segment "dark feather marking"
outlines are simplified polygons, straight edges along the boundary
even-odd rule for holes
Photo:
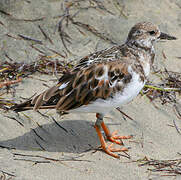
[[[15,111],[16,112],[25,111],[23,110],[27,108],[25,107],[33,107],[32,103],[31,105],[31,100],[29,100],[25,102],[20,104],[17,104],[11,107],[10,109]]]
[[[65,89],[63,91],[63,95],[66,95],[71,92],[73,88],[72,87],[72,83],[69,83]]]
[[[143,83],[145,80],[145,76],[144,75],[140,75],[140,78]]]
[[[59,83],[63,84],[63,83],[67,82],[71,79],[74,79],[75,75],[75,72],[74,74],[66,73],[68,74],[64,74],[59,80]]]
[[[79,88],[77,92],[76,98],[79,99],[80,97],[84,92],[84,91],[88,91],[86,89],[87,84],[85,83],[83,84],[82,84]]]
[[[103,75],[104,71],[103,67],[99,67],[96,71],[96,76],[99,77]]]
[[[61,111],[61,108],[60,108],[63,103],[64,105],[65,100],[66,102],[67,96],[63,96],[58,102],[56,105],[56,109],[60,109]]]
[[[73,103],[69,104],[70,105],[66,107],[66,110],[69,110],[77,108],[81,106],[82,105],[80,101],[73,101]]]
[[[69,103],[65,104],[67,105],[63,107],[63,110],[67,110],[65,111],[72,109],[70,107],[74,105],[74,104],[78,102],[79,101],[72,100],[74,101],[69,101]]]
[[[83,105],[84,103],[84,99],[87,95],[89,93],[88,89],[87,91],[83,91],[85,92],[81,94],[82,95],[78,97],[81,99],[79,99]]]
[[[87,76],[87,81],[88,81],[93,77],[94,73],[93,71],[90,71],[88,75]]]
[[[116,76],[114,76],[111,80],[112,83],[119,78]]]
[[[65,109],[68,104],[71,103],[72,103],[72,100],[73,102],[76,95],[76,91],[78,90],[74,89],[69,95],[64,98],[60,99],[60,100],[57,104],[56,108],[59,110],[67,110]]]
[[[83,104],[87,105],[90,101],[95,99],[93,95],[92,91],[89,91],[85,97],[84,97],[83,101],[84,103]]]
[[[107,89],[109,88],[106,89],[103,91],[103,95],[105,99],[110,96],[111,93],[111,89]]]
[[[94,92],[94,96],[98,97],[102,97],[102,92],[101,88],[96,88],[96,90]]]
[[[84,81],[85,77],[86,76],[82,75],[76,79],[75,80],[73,84],[73,88],[76,88],[78,86]]]
[[[108,74],[108,75],[111,79],[114,75],[114,71],[109,71]]]
[[[109,89],[109,82],[108,79],[104,85],[105,88],[108,89]]]
[[[117,67],[114,71],[116,76],[120,76],[118,75],[121,74],[119,67],[118,69]]]
[[[123,82],[127,84],[128,83],[131,81],[132,77],[132,75],[130,74],[128,74],[124,76],[123,81]]]
[[[93,79],[90,83],[91,88],[93,88],[97,87],[97,86],[99,82],[99,80],[95,79]]]
[[[50,98],[44,105],[45,106],[51,105],[49,106],[53,105],[56,105],[60,99],[61,97],[61,95],[59,93],[55,95]]]
[[[126,76],[122,73],[119,74],[119,79],[125,78],[123,77]]]
[[[85,63],[89,60],[89,56],[86,56],[80,60],[79,63],[82,64],[80,63]]]
[[[121,91],[122,89],[123,88],[119,85],[116,86],[117,91]]]

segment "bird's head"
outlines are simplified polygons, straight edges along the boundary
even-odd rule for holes
[[[147,48],[152,48],[154,42],[160,40],[160,39],[171,40],[176,40],[176,37],[171,36],[165,33],[160,32],[159,27],[155,25],[150,22],[141,22],[143,23],[138,23],[134,26],[133,26],[128,35],[127,42],[128,43],[134,44],[140,47]]]

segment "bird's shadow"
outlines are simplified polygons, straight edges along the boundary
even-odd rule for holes
[[[36,151],[42,150],[50,152],[60,152],[79,153],[84,152],[88,150],[97,148],[99,145],[99,141],[97,135],[95,131],[92,123],[87,121],[81,120],[65,120],[67,121],[63,121],[44,125],[35,128],[26,133],[21,136],[11,139],[5,141],[1,141],[0,144],[1,147],[6,147],[12,149],[30,151]]]

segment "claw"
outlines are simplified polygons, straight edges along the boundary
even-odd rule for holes
[[[112,152],[119,152],[128,151],[128,149],[124,147],[122,148],[116,148],[112,147],[115,145],[113,143],[109,145],[105,144],[107,146],[102,146],[102,149],[108,154],[116,158],[120,158],[120,156]]]
[[[111,135],[109,129],[107,127],[104,123],[103,121],[101,124],[101,125],[103,129],[108,140],[115,143],[120,145],[124,145],[122,139],[129,139],[133,137],[132,135],[126,136],[121,136],[117,135],[118,133],[117,129],[116,131],[114,131]]]
[[[110,141],[120,145],[124,145],[123,141],[121,140],[124,139],[129,139],[133,137],[134,136],[128,135],[130,136],[123,136],[117,135],[118,133],[117,129],[116,131],[114,131],[111,135],[107,135],[107,139]]]
[[[128,148],[125,147],[121,148],[116,148],[112,147],[115,145],[113,143],[111,144],[107,147],[111,152],[119,152],[128,151]]]

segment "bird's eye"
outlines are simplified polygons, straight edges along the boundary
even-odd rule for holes
[[[157,32],[153,31],[149,31],[150,36],[151,35],[153,35]]]
[[[136,32],[138,35],[142,33],[140,30],[137,30]]]

